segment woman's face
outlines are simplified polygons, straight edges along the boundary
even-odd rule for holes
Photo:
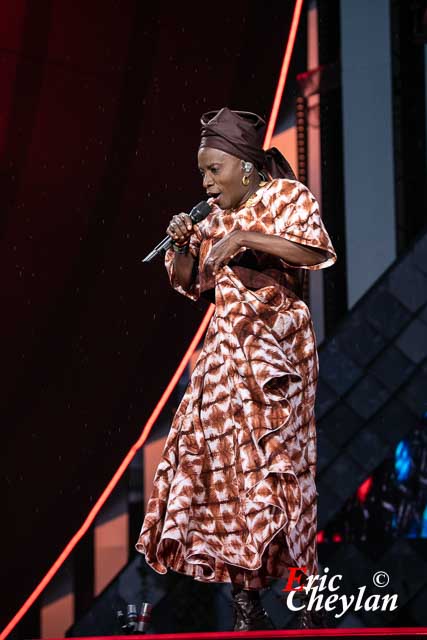
[[[198,161],[199,169],[203,179],[203,186],[209,197],[214,197],[214,202],[222,209],[236,208],[245,201],[258,185],[258,181],[256,175],[257,173],[253,168],[250,174],[245,174],[242,165],[242,161],[238,158],[220,150],[203,146],[198,153]],[[250,179],[249,185],[242,185],[242,176],[249,175]]]

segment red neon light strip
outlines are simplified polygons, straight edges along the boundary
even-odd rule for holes
[[[57,559],[25,602],[1,633],[0,640],[4,640],[19,622],[33,604],[91,526],[108,498],[118,483],[136,453],[144,444],[154,424],[176,385],[203,335],[213,314],[215,306],[211,304],[181,362],[144,427],[140,436],[123,460],[110,481],[94,505],[80,528],[70,540]],[[289,38],[281,71],[263,147],[268,148],[276,122],[280,103],[283,93],[300,17],[303,0],[297,0],[291,25]]]
[[[214,632],[208,632],[190,633],[133,635],[132,638],[143,640],[227,640],[231,638],[251,638],[255,640],[262,638],[326,638],[335,637],[339,638],[362,637],[387,637],[392,638],[409,636],[410,637],[427,637],[427,627],[404,627],[394,628],[390,627],[388,628],[355,628],[323,629],[286,630],[266,631]],[[81,638],[76,638],[73,640],[111,640],[111,636],[103,637]],[[129,640],[129,635],[125,636],[115,636],[115,640]]]
[[[268,148],[272,138],[275,127],[287,77],[294,46],[302,9],[303,0],[296,0],[287,44],[275,96],[266,133],[264,144],[264,148]]]

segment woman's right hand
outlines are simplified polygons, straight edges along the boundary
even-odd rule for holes
[[[183,244],[189,241],[193,228],[193,222],[191,218],[188,214],[184,213],[179,213],[181,214],[174,215],[171,220],[167,229],[167,233],[175,243],[179,244]]]

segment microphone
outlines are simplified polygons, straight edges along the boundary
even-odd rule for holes
[[[210,212],[212,208],[206,201],[202,201],[193,207],[189,214],[194,224],[199,222],[205,218]],[[149,262],[155,257],[162,251],[166,251],[170,247],[173,241],[168,234],[141,262]]]
[[[140,615],[138,616],[137,633],[145,633],[150,624],[151,620],[152,604],[144,601],[141,605]]]

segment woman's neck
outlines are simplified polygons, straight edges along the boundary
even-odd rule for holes
[[[259,175],[256,180],[250,186],[247,193],[244,195],[239,203],[233,207],[229,208],[231,212],[236,211],[242,207],[247,204],[248,200],[256,193],[262,183],[259,177]]]

